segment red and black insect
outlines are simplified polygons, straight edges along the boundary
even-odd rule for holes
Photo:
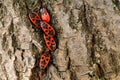
[[[50,51],[54,51],[56,48],[56,43],[55,39],[51,36],[46,35],[45,33],[44,35],[44,39],[47,47]]]
[[[48,24],[48,23],[44,21],[40,21],[40,25],[44,33],[49,36],[55,36],[55,31],[53,27]]]
[[[34,12],[30,12],[28,16],[29,16],[30,21],[37,27],[35,28],[40,28],[40,19],[41,21],[40,16],[38,13]]]
[[[50,16],[47,10],[45,9],[47,8],[41,8],[40,11],[40,15],[42,20],[48,23],[50,22]]]
[[[43,52],[40,58],[40,62],[39,65],[41,69],[44,69],[48,66],[51,56],[49,51],[45,52]]]

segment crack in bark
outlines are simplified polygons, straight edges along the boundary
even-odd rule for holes
[[[83,1],[83,3],[81,17],[82,15],[81,20],[82,24],[87,32],[86,37],[86,41],[91,40],[89,41],[91,42],[87,43],[86,47],[87,45],[89,56],[90,54],[90,58],[91,60],[90,61],[91,65],[96,64],[95,71],[96,76],[98,76],[100,80],[101,79],[106,80],[103,68],[102,68],[100,63],[97,62],[97,59],[95,55],[95,49],[96,41],[96,37],[95,39],[96,34],[94,32],[96,31],[92,28],[94,27],[94,22],[93,24],[94,19],[91,17],[94,17],[90,15],[93,14],[93,13],[88,3],[84,0]]]
[[[82,24],[85,28],[85,30],[88,30],[86,31],[91,32],[93,26],[91,26],[92,20],[90,16],[90,11],[91,13],[90,8],[90,6],[88,4],[85,0],[83,0],[83,4],[81,8],[81,20]]]
[[[95,49],[96,41],[95,34],[91,34],[91,47],[89,47],[90,49],[90,53],[91,63],[92,61],[91,65],[95,65],[93,64],[97,65],[95,67],[95,71],[96,77],[97,75],[99,79],[101,79],[106,80],[103,68],[99,62],[97,62],[97,59],[99,59],[95,56],[96,52],[95,54]]]
[[[110,52],[114,52],[112,53],[110,53],[110,63],[112,70],[113,68],[113,73],[114,71],[117,76],[120,70],[120,68],[119,63],[117,59],[118,59],[116,55],[113,54],[115,52],[113,51]]]
[[[75,72],[72,70],[70,72],[70,79],[73,80],[78,80],[78,79]]]
[[[10,36],[13,32],[14,34],[14,27],[13,20],[12,18],[11,23],[8,29],[9,32],[8,32]]]
[[[105,73],[101,65],[101,64],[96,63],[96,65],[95,69],[96,67],[95,72],[97,77],[98,75],[98,78],[103,80],[107,80],[105,77]]]
[[[8,49],[8,45],[7,34],[5,33],[4,32],[3,36],[2,40],[3,38],[2,42],[2,46],[3,50],[7,51],[5,50]]]
[[[17,77],[17,80],[20,80],[20,72],[16,69],[17,61],[17,57],[15,56],[14,64],[16,77]]]
[[[1,67],[2,67],[3,73],[4,73],[7,80],[9,80],[7,72],[5,67],[5,63],[3,63]]]

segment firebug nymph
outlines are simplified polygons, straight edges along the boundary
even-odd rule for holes
[[[53,27],[48,24],[47,22],[41,21],[40,20],[40,25],[44,33],[49,36],[54,36],[55,35],[55,31]]]
[[[45,35],[44,33],[44,39],[47,47],[50,51],[54,51],[56,48],[56,43],[55,39],[51,36]]]
[[[39,65],[41,69],[45,69],[47,67],[50,60],[50,58],[51,56],[49,51],[45,52],[43,52],[40,58],[40,61]]]
[[[40,16],[38,13],[34,12],[30,12],[28,16],[29,16],[30,21],[38,28],[40,28],[40,19],[41,21]]]

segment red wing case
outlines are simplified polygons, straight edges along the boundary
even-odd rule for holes
[[[39,14],[35,12],[30,12],[32,13],[28,13],[30,14],[28,15],[30,20],[36,27],[36,28],[40,28],[40,19],[41,21],[40,16]]]
[[[55,39],[51,36],[45,35],[44,33],[44,39],[47,47],[50,51],[54,51],[56,48],[56,43]]]
[[[47,23],[48,22],[40,21],[40,25],[44,33],[49,36],[55,36],[55,32],[54,28]]]
[[[42,54],[40,58],[40,64],[39,62],[40,69],[44,69],[48,66],[50,59],[51,56],[50,56],[49,52],[46,52],[42,53]]]

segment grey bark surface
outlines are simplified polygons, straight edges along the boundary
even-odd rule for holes
[[[43,4],[37,4],[37,0],[36,1],[32,0],[26,0],[27,3],[25,3],[25,0],[0,0],[0,80],[120,80],[120,23],[120,0],[41,0]],[[39,59],[40,54],[45,46],[43,39],[40,35],[42,35],[40,31],[34,28],[28,18],[27,13],[29,10],[25,7],[28,6],[32,10],[41,6],[44,5],[49,11],[51,16],[51,20],[50,24],[56,29],[58,44],[58,48],[52,53],[53,61],[49,65],[46,70],[40,70],[38,66],[35,69],[36,63],[38,57]]]

